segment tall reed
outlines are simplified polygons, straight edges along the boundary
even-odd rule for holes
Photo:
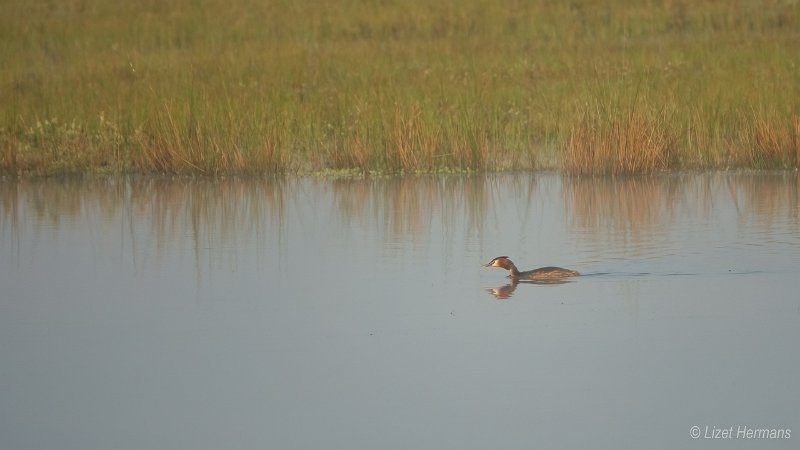
[[[650,171],[677,168],[738,167],[797,167],[800,112],[800,5],[780,0],[751,1],[575,2],[469,0],[361,2],[218,0],[192,1],[32,0],[4,2],[0,16],[0,164],[0,172],[41,174],[85,171],[191,173],[311,172],[325,170],[400,172],[552,168],[581,173]]]

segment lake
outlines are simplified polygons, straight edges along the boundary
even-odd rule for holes
[[[800,425],[800,174],[793,172],[676,173],[644,177],[568,177],[554,172],[372,178],[178,179],[142,178],[7,180],[0,183],[0,445],[10,449],[295,449],[774,448],[798,448]],[[557,284],[512,284],[502,269],[482,267],[498,255],[507,255],[523,270],[552,264],[578,270],[583,275]]]

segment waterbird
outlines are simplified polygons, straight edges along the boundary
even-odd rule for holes
[[[497,267],[505,269],[509,272],[508,278],[515,280],[549,280],[577,276],[581,274],[574,270],[551,266],[538,268],[533,270],[520,272],[512,261],[506,256],[497,256],[488,263],[483,266],[488,267]]]

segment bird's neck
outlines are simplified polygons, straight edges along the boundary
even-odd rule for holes
[[[509,275],[512,277],[517,277],[520,273],[517,268],[514,264],[513,262],[508,261],[506,269],[509,271]]]

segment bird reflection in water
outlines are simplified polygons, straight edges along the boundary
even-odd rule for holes
[[[492,295],[497,299],[501,300],[510,298],[513,294],[519,284],[540,285],[552,285],[569,283],[570,281],[566,279],[552,279],[530,280],[520,280],[512,277],[509,284],[494,288],[486,288],[486,291]]]

